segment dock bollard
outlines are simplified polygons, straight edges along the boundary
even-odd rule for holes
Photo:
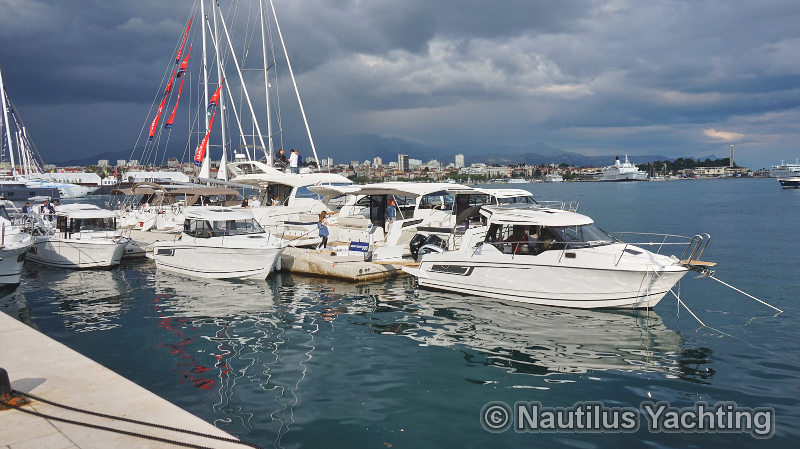
[[[0,368],[0,398],[3,398],[5,400],[11,396],[11,391],[12,391],[7,371],[3,368]]]

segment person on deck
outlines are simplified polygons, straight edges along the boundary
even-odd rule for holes
[[[327,214],[325,211],[321,211],[319,216],[319,220],[317,226],[319,231],[319,235],[322,239],[321,243],[317,246],[317,250],[324,250],[327,246],[327,244],[329,233],[327,226],[328,223],[326,218]]]
[[[31,213],[31,207],[29,202],[26,202],[21,211],[23,214],[27,214]]]
[[[294,150],[290,150],[289,162],[290,172],[293,173],[299,173],[298,164],[298,154],[297,150],[292,149]]]
[[[253,196],[251,201],[250,204],[251,207],[260,207],[261,205],[261,203],[256,196]]]
[[[390,224],[394,221],[396,216],[397,208],[394,198],[390,198],[387,202],[387,217]]]
[[[278,168],[285,169],[287,165],[287,158],[284,152],[284,149],[281,148],[275,156],[275,164]]]

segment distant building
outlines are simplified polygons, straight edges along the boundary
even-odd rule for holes
[[[359,167],[360,164],[359,161],[355,160],[351,160],[350,163],[350,167],[351,165],[354,169],[355,168]]]
[[[434,159],[427,162],[427,163],[424,165],[430,169],[439,170],[442,168],[442,163]]]
[[[137,160],[129,160],[127,166],[130,167],[139,167],[139,161]]]
[[[463,154],[456,154],[455,157],[455,167],[458,168],[463,168],[465,167],[465,163],[464,156]]]
[[[117,160],[116,165],[118,167],[126,167],[127,165],[127,161],[125,160]]]
[[[379,167],[383,165],[383,162],[381,157],[374,157],[373,160],[373,164],[375,167]]]
[[[109,167],[109,160],[108,160],[102,159],[104,160],[98,160],[98,166],[102,168],[106,168]]]
[[[179,163],[177,158],[172,157],[167,160],[167,167],[173,168],[178,166],[179,164]]]
[[[733,168],[734,166],[734,145],[730,145],[730,151],[729,164],[729,168]]]
[[[409,169],[413,170],[416,169],[422,165],[422,161],[423,160],[419,159],[409,158],[408,163]]]
[[[407,171],[410,169],[409,162],[409,156],[406,154],[398,154],[398,170],[403,171]]]

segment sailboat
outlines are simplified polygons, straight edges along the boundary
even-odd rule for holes
[[[10,172],[0,182],[0,195],[10,200],[17,201],[23,201],[33,197],[66,198],[80,198],[96,191],[99,187],[90,187],[67,183],[54,182],[46,178],[41,158],[28,134],[25,126],[13,105],[2,80],[2,75],[0,71],[0,101],[2,108],[3,139],[1,146],[7,150],[10,166]]]

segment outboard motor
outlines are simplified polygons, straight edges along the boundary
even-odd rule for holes
[[[410,240],[409,247],[410,251],[414,260],[417,260],[418,253],[420,248],[426,243],[427,236],[423,234],[417,234]]]
[[[436,235],[431,235],[426,238],[424,245],[419,248],[417,256],[414,259],[418,261],[421,256],[428,253],[435,252],[439,253],[444,252],[446,248],[446,244],[445,240],[440,237]]]

